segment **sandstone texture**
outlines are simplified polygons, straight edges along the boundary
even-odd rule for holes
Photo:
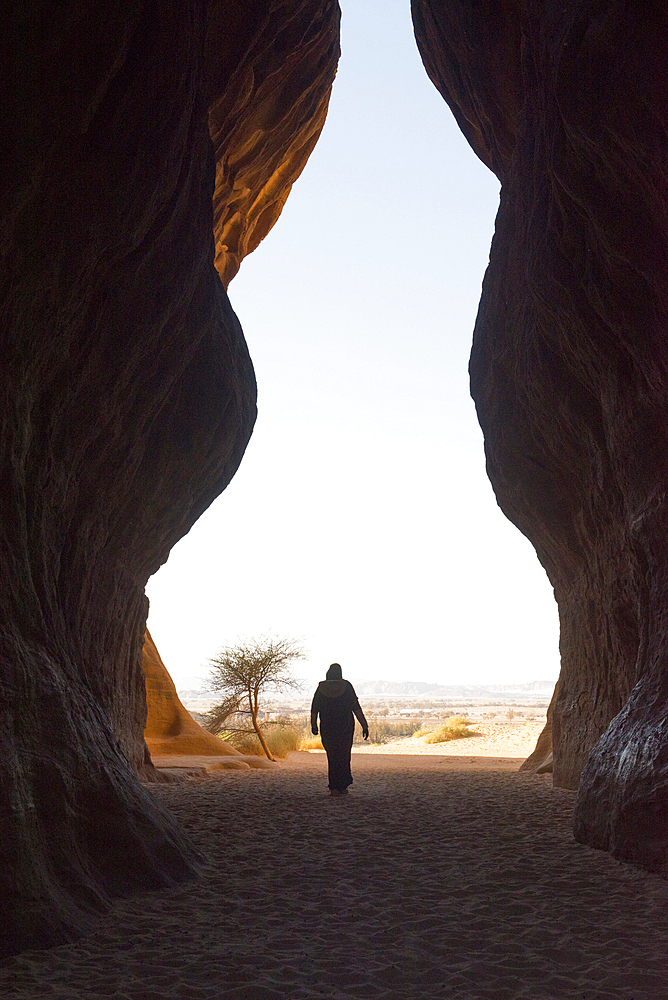
[[[498,175],[502,183],[500,208],[474,336],[471,369],[472,390],[485,436],[488,471],[501,508],[533,543],[553,585],[561,620],[562,673],[552,716],[555,784],[579,789],[574,827],[579,840],[668,875],[668,351],[668,258],[667,9],[664,3],[581,0],[489,0],[475,5],[459,0],[413,0],[415,32],[427,72],[450,106],[475,151]]]
[[[277,220],[293,184],[305,165],[324,124],[339,53],[339,8],[329,0],[310,2],[249,0],[241,6],[229,4],[229,0],[216,0],[210,6],[207,40],[208,91],[211,96],[209,127],[217,161],[214,197],[215,266],[226,287],[237,272],[244,257],[255,249]],[[205,747],[222,742],[198,726],[179,702],[175,688],[148,632],[144,650],[144,669],[147,674],[147,743],[151,753],[172,754],[217,753]],[[173,730],[177,717],[185,727],[177,735]]]
[[[147,716],[144,732],[145,741],[152,759],[156,756],[171,757],[179,755],[199,755],[225,757],[230,756],[242,756],[240,752],[224,741],[203,729],[192,717],[182,704],[178,696],[175,685],[164,664],[148,630],[146,630],[142,661],[146,689]]]
[[[532,753],[527,758],[519,770],[537,773],[553,772],[553,724],[554,710],[558,695],[559,683],[557,682],[547,712],[546,723],[541,732]]]
[[[243,226],[255,233],[239,244],[247,247],[269,227],[251,206],[275,206],[287,192],[319,127],[337,56],[337,3],[211,3],[188,0],[49,5],[28,1],[4,6],[0,19],[3,54],[0,225],[1,392],[0,635],[1,954],[65,940],[81,933],[112,898],[190,878],[199,865],[196,852],[137,778],[154,775],[143,738],[146,708],[141,658],[147,606],[143,587],[176,542],[227,485],[243,455],[255,418],[255,381],[244,338],[214,265],[213,195],[218,161],[225,155],[248,188]],[[234,83],[234,113],[221,117],[220,103],[241,65],[256,59],[266,80],[271,70],[252,46],[267,32],[284,39],[283,57],[294,69],[277,90],[286,116],[263,114],[253,85],[246,105]],[[316,58],[307,11],[321,27],[329,16],[328,55]],[[251,133],[274,131],[262,141],[251,141],[243,126],[244,107],[256,118]],[[280,164],[284,171],[272,194],[251,190],[263,178],[274,178]],[[209,112],[219,115],[214,148],[209,131]],[[233,133],[246,146],[232,154]],[[215,217],[226,218],[220,194]],[[302,42],[306,71],[298,70]]]
[[[211,16],[217,27],[209,32],[208,45],[212,102],[208,118],[216,159],[214,214],[216,241],[216,267],[226,286],[235,274],[243,258],[256,247],[276,222],[293,184],[305,165],[324,124],[339,53],[339,5],[329,0],[253,0],[230,5],[229,0],[213,0]],[[233,64],[220,58],[220,52],[231,47],[228,18],[215,16],[232,6],[237,7],[235,46],[243,38],[244,57]]]

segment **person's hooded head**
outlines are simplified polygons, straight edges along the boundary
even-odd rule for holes
[[[326,673],[326,680],[342,680],[342,669],[339,663],[336,663],[331,664]]]

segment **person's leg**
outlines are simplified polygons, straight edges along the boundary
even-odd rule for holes
[[[331,792],[342,794],[347,792],[347,788],[352,784],[353,780],[351,772],[351,753],[354,729],[354,719],[351,725],[346,725],[345,731],[324,732],[321,725],[321,736],[324,747],[327,753],[329,786]]]
[[[335,777],[331,785],[341,793],[345,793],[353,781],[350,765],[350,753],[344,752],[338,755]]]
[[[327,752],[328,768],[328,786],[331,792],[340,793],[347,789],[348,785],[352,783],[352,777],[350,771],[350,753],[337,742],[332,742],[328,741],[326,745],[323,739],[323,744]]]
[[[344,793],[353,782],[351,771],[351,748],[347,745],[343,746],[339,745],[327,751],[328,757],[328,766],[329,788],[335,790],[340,793]]]

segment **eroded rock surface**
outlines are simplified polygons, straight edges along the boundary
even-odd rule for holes
[[[247,49],[231,73],[229,63],[216,58],[220,45],[229,46],[226,19],[218,20],[224,31],[210,30],[208,48],[212,70],[209,86],[213,96],[209,120],[217,163],[214,202],[216,242],[216,266],[226,286],[236,273],[243,258],[256,247],[276,222],[293,184],[303,169],[323,127],[339,54],[339,4],[328,0],[255,0],[238,8],[244,14],[236,21]],[[213,12],[229,7],[229,0],[213,0]]]
[[[540,734],[533,751],[518,770],[536,773],[547,773],[553,771],[553,725],[554,709],[558,695],[559,684],[557,682],[547,712],[546,723]]]
[[[657,1],[635,6],[622,2],[511,0],[472,5],[461,0],[412,0],[416,37],[429,75],[449,103],[472,146],[502,181],[500,208],[474,336],[470,382],[485,436],[488,473],[503,511],[532,541],[553,585],[560,612],[562,672],[553,714],[554,781],[569,788],[579,786],[575,833],[580,840],[668,874],[668,494],[668,356],[666,338],[668,311],[667,8]]]
[[[213,3],[184,0],[158,5],[125,0],[119,3],[8,6],[3,10],[2,155],[4,174],[0,202],[2,344],[0,448],[3,502],[0,514],[0,674],[1,954],[64,940],[85,930],[110,897],[189,878],[197,867],[196,853],[136,778],[150,773],[143,737],[146,710],[141,656],[147,605],[143,587],[173,546],[228,483],[243,454],[255,417],[255,380],[242,333],[215,269],[212,197],[217,173],[207,117],[248,52],[255,14],[266,30],[269,5],[276,37],[307,5],[305,0],[269,4]],[[338,6],[324,3],[315,11],[337,30]],[[298,64],[301,37],[292,33],[283,54]],[[333,74],[336,51],[331,66],[314,89],[326,93]],[[267,156],[272,143],[255,145],[250,158]],[[305,110],[300,125],[313,138]],[[216,139],[219,156],[226,147],[223,134]],[[238,134],[244,108],[236,101]]]
[[[272,0],[251,0],[236,8],[237,16],[231,19],[229,0],[215,0],[210,6],[210,24],[207,36],[208,92],[213,96],[208,121],[217,162],[214,198],[215,265],[222,280],[227,287],[245,256],[254,250],[276,222],[294,183],[302,171],[324,125],[339,54],[339,7],[330,0]],[[177,740],[163,727],[185,711],[148,632],[143,657],[154,681],[147,685],[147,742],[152,753],[206,753],[187,748],[199,730],[199,742],[215,740],[187,715],[188,740],[183,732]],[[160,738],[171,740],[170,750],[158,746]],[[155,656],[161,662],[158,694]]]
[[[229,756],[241,756],[240,751],[202,728],[192,717],[180,701],[174,683],[167,670],[148,630],[146,630],[142,661],[146,690],[147,716],[144,734],[146,743],[152,757],[156,755],[170,757],[181,755]]]

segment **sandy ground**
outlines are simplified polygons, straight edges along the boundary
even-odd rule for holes
[[[571,831],[573,793],[552,789],[551,777],[517,773],[519,760],[511,756],[466,755],[460,742],[434,754],[362,751],[353,757],[354,786],[348,797],[327,797],[324,754],[298,753],[268,770],[221,771],[190,783],[154,786],[152,792],[179,820],[208,859],[202,879],[181,888],[120,901],[86,940],[42,952],[26,953],[0,968],[1,998],[159,1000],[464,1000],[668,1000],[668,883],[573,842]]]
[[[450,741],[446,743],[432,744],[426,743],[426,737],[411,737],[395,740],[386,745],[355,746],[354,753],[391,754],[413,754],[441,756],[504,758],[512,758],[522,761],[532,752],[545,722],[536,722],[508,723],[494,722],[472,722],[469,728],[475,732],[475,736]]]

